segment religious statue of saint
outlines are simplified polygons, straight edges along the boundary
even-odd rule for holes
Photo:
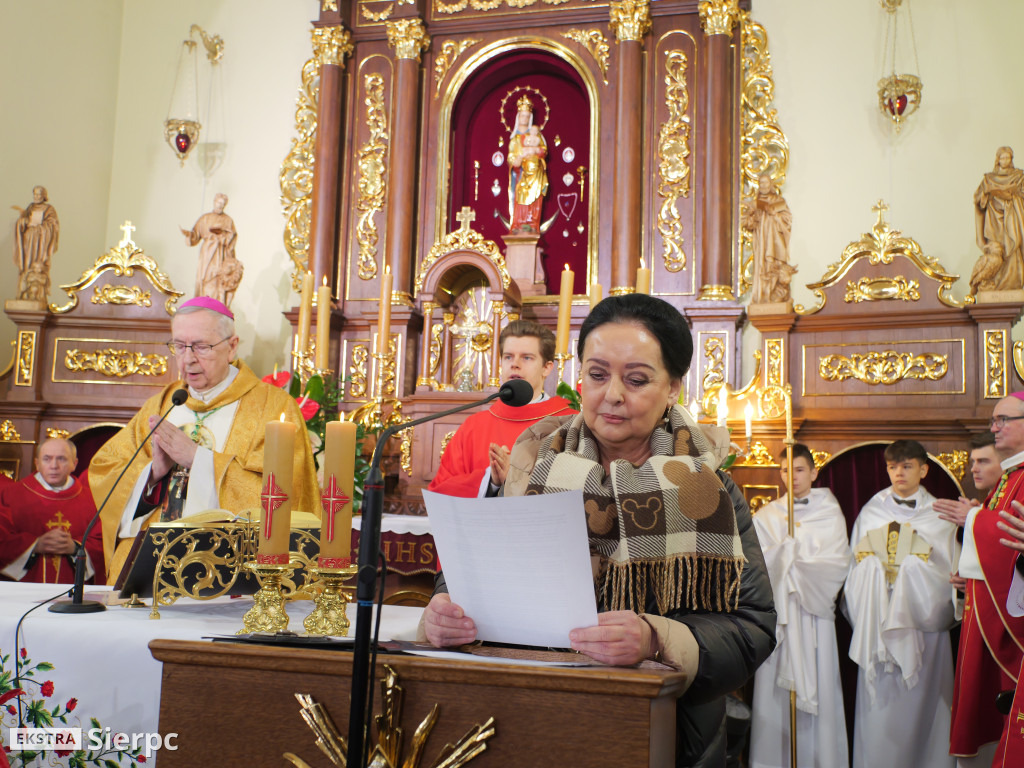
[[[763,172],[758,179],[758,191],[752,207],[744,206],[741,215],[741,226],[752,233],[753,257],[753,286],[752,303],[772,303],[788,301],[790,297],[790,282],[797,269],[789,263],[789,245],[792,223],[792,215],[786,202],[778,192],[769,174]]]
[[[1015,168],[1013,161],[1013,150],[1008,146],[998,148],[993,171],[986,173],[974,196],[977,244],[983,254],[974,270],[982,266],[981,262],[992,265],[999,259],[999,265],[994,274],[979,283],[978,287],[984,290],[1016,290],[1024,287],[1024,207],[1024,170]]]
[[[180,228],[190,246],[201,244],[196,276],[195,296],[204,296],[216,299],[229,306],[242,276],[242,265],[235,257],[235,245],[237,236],[233,220],[223,212],[229,197],[219,192],[214,198],[212,211],[201,216],[191,230]]]
[[[510,134],[508,156],[511,211],[510,234],[540,234],[541,212],[544,198],[548,189],[546,166],[547,145],[538,127],[533,125],[533,108],[528,96],[524,95],[518,100],[515,126]]]
[[[34,301],[45,305],[50,287],[50,265],[58,245],[59,223],[56,211],[48,201],[47,189],[37,185],[33,190],[33,201],[24,210],[16,206],[11,206],[20,213],[15,225],[14,250],[14,261],[19,273],[16,299]]]

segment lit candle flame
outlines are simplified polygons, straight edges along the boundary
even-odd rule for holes
[[[281,423],[284,423],[286,420],[285,414],[282,412],[280,415],[280,419],[279,419]]]
[[[644,259],[641,255],[640,260],[640,266],[641,270],[646,268]]]
[[[564,271],[570,271],[570,268],[568,263],[565,263],[564,266]]]

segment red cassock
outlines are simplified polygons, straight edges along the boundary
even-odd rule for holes
[[[31,548],[37,538],[54,528],[64,528],[78,542],[96,510],[85,474],[66,490],[53,492],[40,484],[33,475],[18,483],[0,488],[0,569],[5,568]],[[74,583],[74,569],[71,557],[62,555],[38,555],[21,581],[55,583]],[[99,583],[105,582],[101,525],[97,524],[90,534],[86,549]]]
[[[489,466],[489,447],[492,442],[510,448],[524,430],[546,416],[574,414],[569,402],[559,397],[553,397],[543,401],[519,407],[513,407],[496,400],[488,410],[471,415],[459,428],[449,443],[442,457],[439,469],[427,490],[452,496],[476,498],[485,473]]]

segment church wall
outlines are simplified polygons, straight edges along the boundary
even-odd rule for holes
[[[13,299],[18,277],[13,261],[15,212],[9,206],[23,208],[32,201],[33,186],[45,185],[60,222],[59,246],[51,270],[51,301],[59,284],[74,282],[106,247],[107,204],[111,178],[123,0],[97,0],[88,3],[66,2],[20,2],[3,0],[0,18],[0,90],[3,117],[0,126],[0,299]],[[0,369],[11,360],[15,326],[5,314],[0,314]]]

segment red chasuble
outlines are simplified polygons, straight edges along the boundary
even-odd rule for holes
[[[78,541],[96,510],[84,475],[68,489],[61,491],[51,491],[40,484],[33,475],[18,483],[0,488],[0,568],[4,568],[20,557],[33,546],[36,539],[51,529],[59,527],[68,531],[72,538]],[[38,555],[21,581],[55,583],[74,583],[74,569],[71,556],[57,555]],[[86,550],[101,584],[105,582],[101,527],[98,523],[91,532]]]
[[[489,410],[471,415],[455,433],[443,454],[438,472],[429,485],[428,490],[452,496],[476,498],[485,473],[489,466],[488,452],[491,443],[496,443],[510,449],[521,433],[530,426],[546,416],[574,413],[568,402],[560,397],[553,397],[543,401],[519,407],[512,407],[500,401],[494,401]]]
[[[1016,552],[998,543],[1004,535],[997,527],[999,510],[1010,510],[1011,501],[1024,502],[1024,466],[1007,472],[975,518],[972,531],[980,563],[985,576],[984,581],[968,579],[955,682],[951,729],[951,755],[974,755],[982,745],[1002,739],[996,755],[1001,755],[1005,749],[1006,719],[996,710],[995,699],[1000,691],[1012,689],[1017,681],[1024,652],[1024,618],[1014,618],[1007,613],[1006,606]]]

